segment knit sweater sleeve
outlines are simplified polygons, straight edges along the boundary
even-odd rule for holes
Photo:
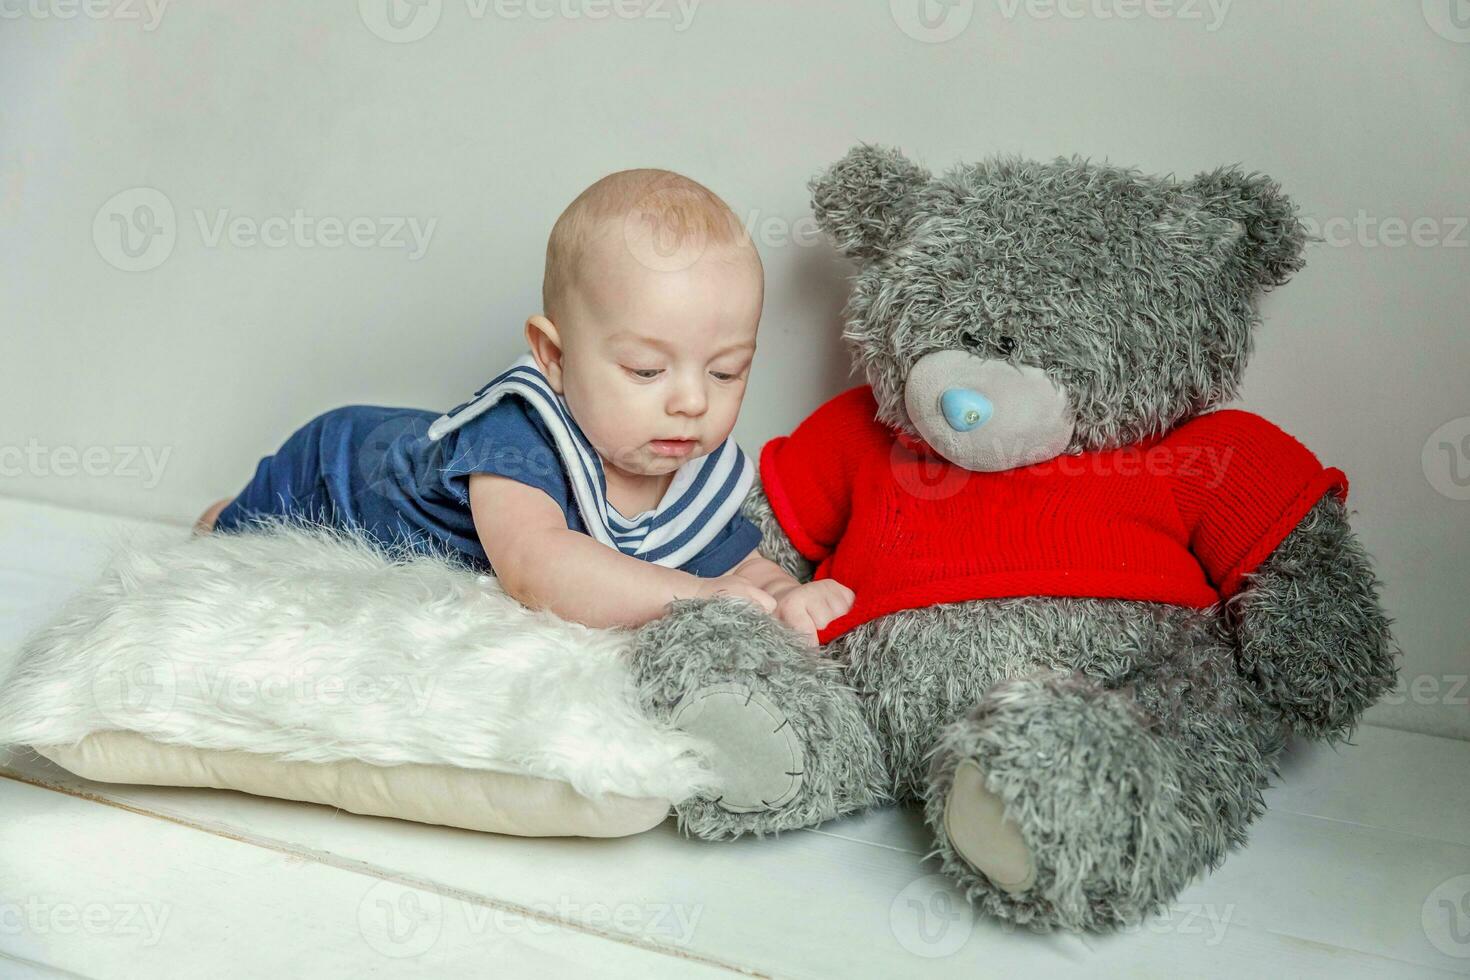
[[[1239,410],[1223,410],[1199,417],[1180,427],[1162,442],[1180,515],[1190,536],[1190,546],[1223,599],[1239,590],[1244,577],[1256,569],[1328,491],[1345,501],[1349,481],[1340,469],[1324,467],[1304,445],[1262,417]]]
[[[842,393],[818,408],[788,436],[777,437],[764,445],[760,461],[760,479],[776,518],[796,549],[809,560],[820,561],[830,555],[843,535],[850,513],[857,471],[869,450],[886,444],[888,430],[875,420],[877,407],[869,387],[863,386]]]

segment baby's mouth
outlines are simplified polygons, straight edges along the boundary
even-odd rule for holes
[[[679,439],[675,440],[663,439],[650,440],[649,446],[656,455],[672,457],[679,457],[689,455],[697,445],[697,441],[693,439]]]

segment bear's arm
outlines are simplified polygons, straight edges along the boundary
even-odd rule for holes
[[[811,580],[816,564],[802,556],[782,528],[760,483],[755,482],[742,505],[742,514],[761,531],[761,542],[758,548],[760,554],[777,565],[803,583]]]
[[[1174,488],[1182,517],[1191,531],[1191,547],[1217,587],[1236,635],[1239,669],[1295,733],[1329,740],[1347,735],[1367,707],[1393,685],[1395,672],[1388,623],[1378,600],[1378,583],[1368,556],[1347,523],[1345,504],[1347,481],[1342,471],[1325,467],[1305,446],[1264,418],[1237,410],[1222,410],[1190,421],[1165,441],[1179,467]]]
[[[1393,687],[1396,679],[1395,649],[1379,598],[1379,585],[1369,556],[1350,527],[1344,503],[1332,493],[1325,495],[1252,573],[1227,603],[1227,614],[1236,628],[1240,668],[1296,733],[1315,738],[1337,739],[1348,735],[1365,709]]]

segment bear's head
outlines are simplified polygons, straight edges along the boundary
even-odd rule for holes
[[[1162,432],[1235,395],[1251,349],[1258,297],[1300,268],[1307,234],[1292,205],[1270,178],[1227,167],[1182,182],[1073,158],[1044,163],[1007,158],[960,166],[937,178],[895,150],[861,144],[810,184],[817,221],[839,249],[859,263],[843,336],[874,391],[881,420],[967,469],[991,472],[1041,462],[1063,453],[1122,447]]]

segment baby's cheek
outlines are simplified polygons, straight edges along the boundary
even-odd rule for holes
[[[712,407],[716,410],[712,413],[715,417],[716,426],[726,437],[732,431],[738,419],[742,404],[742,400],[739,394],[732,396],[727,393],[723,393],[725,397],[718,400],[712,401]]]

